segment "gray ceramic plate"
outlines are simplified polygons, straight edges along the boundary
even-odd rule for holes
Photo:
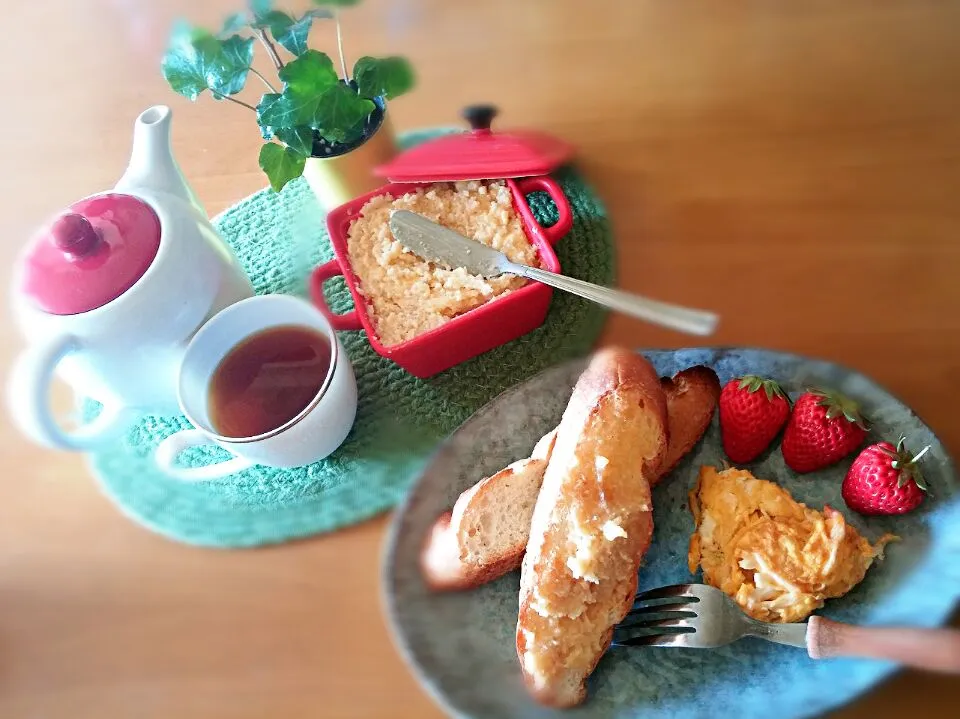
[[[514,645],[519,575],[518,571],[474,591],[433,596],[424,586],[418,570],[418,554],[432,522],[466,487],[514,460],[527,456],[536,440],[557,424],[585,362],[579,361],[555,367],[504,393],[465,423],[437,453],[395,517],[386,549],[384,575],[386,609],[400,650],[431,695],[452,715],[468,717],[692,717],[787,718],[813,716],[849,700],[889,675],[894,668],[887,663],[857,660],[811,661],[802,650],[746,639],[716,651],[664,648],[617,648],[608,652],[591,679],[589,699],[580,708],[557,713],[534,704],[522,686]],[[783,483],[797,499],[817,508],[831,503],[872,540],[890,530],[904,539],[888,547],[886,559],[872,567],[863,583],[845,597],[830,601],[821,613],[836,619],[867,624],[896,623],[930,627],[944,622],[960,597],[960,500],[953,464],[936,437],[911,410],[864,376],[830,363],[759,350],[740,349],[644,351],[662,376],[699,364],[714,368],[722,382],[748,372],[776,378],[794,395],[810,384],[835,388],[859,400],[874,425],[873,436],[895,440],[903,432],[913,448],[933,445],[922,465],[934,496],[913,513],[899,518],[861,518],[845,508],[839,489],[847,463],[799,478],[784,467],[778,444],[748,468],[756,475]],[[700,465],[723,460],[716,418],[701,443],[654,492],[655,535],[638,580],[641,589],[691,580],[685,560],[692,523],[685,500]]]

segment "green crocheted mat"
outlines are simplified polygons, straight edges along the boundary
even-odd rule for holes
[[[361,332],[339,333],[356,371],[359,394],[357,421],[347,441],[326,460],[293,470],[256,467],[224,479],[200,484],[183,483],[165,476],[154,465],[152,455],[160,440],[189,425],[183,416],[146,416],[118,445],[91,456],[91,468],[107,494],[127,516],[155,531],[188,544],[224,547],[246,547],[274,543],[334,530],[369,518],[396,505],[441,440],[498,393],[551,365],[589,350],[599,333],[605,313],[595,305],[557,290],[545,324],[529,334],[427,380],[416,379],[374,352]],[[322,212],[303,179],[291,183],[279,194],[264,189],[240,202],[215,219],[216,226],[238,255],[258,294],[279,293],[306,295],[306,278],[311,268],[332,257]],[[554,174],[570,201],[574,216],[573,230],[556,247],[564,273],[598,283],[611,284],[614,278],[612,238],[603,206],[572,167]],[[349,293],[340,279],[327,283],[327,297],[333,310],[342,312],[352,307]],[[537,219],[547,225],[556,220],[555,206],[540,192],[529,197]],[[218,449],[194,449],[181,455],[185,464],[202,464],[227,455]],[[400,145],[408,146],[444,131],[429,130],[404,135]]]

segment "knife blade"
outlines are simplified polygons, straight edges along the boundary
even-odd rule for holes
[[[504,254],[484,244],[466,237],[426,218],[416,213],[406,210],[392,210],[390,216],[390,228],[395,238],[406,248],[423,259],[433,262],[447,269],[462,267],[472,274],[489,278],[504,274],[511,262]]]
[[[716,313],[683,307],[595,284],[535,267],[511,262],[506,255],[477,241],[465,237],[422,216],[407,210],[392,210],[389,224],[395,238],[406,248],[423,259],[449,269],[462,267],[472,274],[489,278],[508,273],[530,279],[579,296],[628,315],[683,332],[698,335],[709,335],[715,330],[718,320]]]

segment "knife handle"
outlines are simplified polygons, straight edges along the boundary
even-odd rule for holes
[[[627,315],[669,328],[695,335],[709,335],[714,331],[718,322],[718,316],[710,312],[688,308],[655,300],[532,267],[511,263],[501,269],[506,272],[522,276],[577,295]]]

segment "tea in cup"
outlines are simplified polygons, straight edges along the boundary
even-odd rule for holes
[[[285,468],[303,466],[327,457],[343,443],[353,425],[357,407],[357,388],[352,366],[327,319],[308,302],[285,295],[264,295],[243,300],[223,310],[206,323],[189,343],[178,376],[178,399],[181,410],[195,428],[181,431],[165,439],[156,450],[155,459],[164,472],[183,480],[200,481],[224,477],[257,464]],[[198,467],[177,467],[176,458],[185,449],[204,445],[218,445],[235,456],[230,460]]]

